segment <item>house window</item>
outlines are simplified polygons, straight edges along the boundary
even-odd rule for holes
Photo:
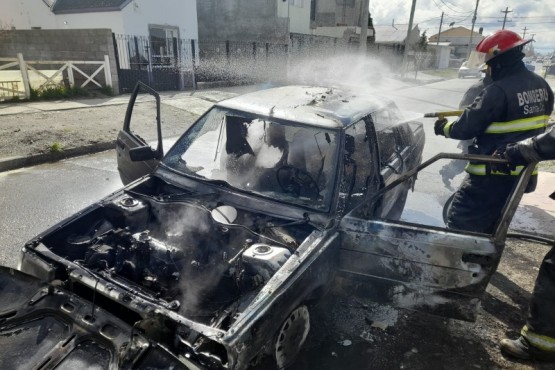
[[[175,42],[174,40],[179,38],[179,30],[177,27],[159,26],[152,26],[152,25],[148,27],[148,34],[150,37],[150,43],[151,51],[153,59],[162,58],[171,58],[176,57],[177,51],[174,46]]]

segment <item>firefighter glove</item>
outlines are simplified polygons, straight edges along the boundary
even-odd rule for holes
[[[493,157],[499,159],[504,159],[508,161],[508,163],[491,163],[491,172],[498,172],[506,174],[510,174],[512,170],[516,170],[516,164],[512,163],[510,159],[507,156],[507,150],[510,144],[499,148],[493,153]]]
[[[437,119],[434,125],[434,131],[436,135],[446,136],[445,135],[444,128],[448,123],[447,119],[443,118]]]
[[[521,150],[519,144],[511,143],[506,145],[504,152],[504,157],[508,160],[510,164],[515,165],[526,165],[529,163],[523,155]]]

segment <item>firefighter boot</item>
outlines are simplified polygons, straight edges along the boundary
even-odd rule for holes
[[[523,336],[521,336],[514,340],[507,339],[503,339],[500,344],[500,348],[502,352],[515,358],[527,360],[532,359],[550,362],[555,362],[555,352],[547,351],[542,350],[532,346]]]

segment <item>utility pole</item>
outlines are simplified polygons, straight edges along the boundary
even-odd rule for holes
[[[440,37],[441,33],[442,26],[444,14],[444,12],[442,12],[440,23],[438,35],[437,44],[435,45],[439,46]]]
[[[503,14],[504,12],[504,17],[503,22],[502,29],[505,29],[505,26],[507,18],[507,14],[511,12],[512,12],[512,10],[510,11],[509,12],[508,7],[506,7],[505,11],[501,11]]]
[[[472,41],[475,23],[477,18],[477,12],[479,4],[479,0],[476,0],[476,4],[474,14],[472,20],[472,25],[470,35],[468,48],[467,53],[467,60],[470,55],[472,46]]]
[[[359,44],[359,51],[364,54],[366,54],[367,48],[367,35],[368,29],[369,7],[369,0],[363,0],[362,3],[363,8],[362,9],[362,14],[360,22],[361,24],[361,30]]]
[[[407,35],[405,39],[405,43],[403,59],[402,68],[402,74],[404,75],[405,71],[407,67],[407,59],[409,44],[408,46],[410,35],[411,35],[414,16],[416,4],[416,0],[412,0],[412,4],[407,33]]]
[[[522,38],[524,39],[526,35],[527,27],[525,26],[523,30],[523,34]]]

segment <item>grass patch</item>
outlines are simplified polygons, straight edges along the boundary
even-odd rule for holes
[[[12,100],[15,101],[26,101],[49,100],[54,100],[69,99],[79,97],[87,97],[91,96],[91,92],[89,90],[79,87],[52,86],[44,89],[40,89],[30,88],[30,99],[26,99]]]
[[[58,142],[55,142],[51,144],[50,148],[49,148],[51,153],[62,153],[63,151],[63,146],[62,144]]]
[[[110,86],[102,86],[99,90],[101,93],[107,96],[114,96],[114,91],[112,87]]]
[[[78,87],[67,88],[62,86],[56,86],[54,87],[50,87],[43,90],[38,91],[38,98],[46,100],[55,100],[71,98],[78,97],[85,97],[90,95],[88,91],[82,88]]]
[[[30,99],[22,99],[17,96],[5,101],[12,102],[20,102],[46,100],[59,100],[86,97],[99,97],[98,91],[105,96],[114,96],[115,94],[113,88],[108,86],[104,86],[98,89],[91,90],[79,87],[66,87],[62,85],[55,86],[51,86],[43,89],[30,88]]]

